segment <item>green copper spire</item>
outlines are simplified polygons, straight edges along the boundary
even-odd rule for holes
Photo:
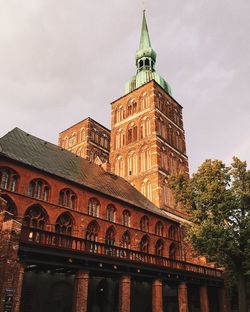
[[[141,32],[140,45],[140,47],[138,48],[142,49],[146,48],[151,47],[150,37],[149,36],[147,24],[146,20],[145,11],[144,9],[143,12],[143,16]]]
[[[171,88],[161,76],[155,72],[156,53],[151,46],[150,36],[149,35],[146,18],[144,9],[143,14],[141,33],[140,42],[139,48],[136,53],[136,60],[137,72],[136,76],[132,77],[126,84],[125,89],[125,94],[129,93],[144,84],[154,79],[167,93],[171,95]]]

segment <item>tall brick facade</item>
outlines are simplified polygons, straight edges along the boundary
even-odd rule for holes
[[[110,162],[112,171],[128,180],[137,189],[153,202],[156,206],[175,213],[183,213],[180,206],[176,206],[172,192],[168,186],[168,176],[180,173],[184,173],[188,174],[188,159],[186,155],[185,140],[182,118],[182,107],[154,81],[151,81],[112,103],[111,138]]]

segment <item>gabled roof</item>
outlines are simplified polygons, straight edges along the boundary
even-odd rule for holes
[[[104,171],[101,167],[86,160],[60,147],[29,134],[18,128],[15,128],[0,139],[0,154],[11,159],[22,163],[56,176],[92,189],[138,207],[159,215],[166,218],[166,214],[152,203],[124,179],[114,174]],[[180,218],[169,213],[168,218],[180,223]]]

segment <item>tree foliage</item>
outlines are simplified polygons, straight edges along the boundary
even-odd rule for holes
[[[191,178],[183,175],[171,178],[170,182],[170,186],[174,189],[177,202],[181,202],[189,212],[192,224],[188,230],[188,239],[191,243],[199,255],[207,255],[209,260],[215,261],[229,272],[233,272],[234,276],[244,288],[246,274],[250,274],[250,172],[247,168],[246,162],[234,157],[231,166],[226,166],[222,161],[216,160],[206,160],[198,169],[197,173],[193,174]],[[245,311],[244,308],[239,311]]]

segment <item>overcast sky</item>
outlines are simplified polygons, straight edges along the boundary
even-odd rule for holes
[[[250,164],[250,0],[153,0],[149,1],[129,0],[122,1],[118,0],[0,0],[0,137],[16,126],[30,133],[53,143],[57,143],[58,132],[89,116],[110,128],[110,102],[123,95],[125,82],[135,73],[135,52],[138,47],[142,15],[142,9],[146,8],[147,19],[152,45],[157,53],[156,69],[171,85],[174,97],[183,107],[184,124],[186,132],[187,149],[192,173],[206,158],[221,159],[228,163],[234,154]]]

